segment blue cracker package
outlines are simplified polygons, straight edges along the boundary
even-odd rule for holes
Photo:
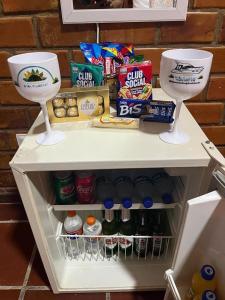
[[[138,118],[142,115],[147,113],[147,104],[151,103],[149,102],[151,101],[144,100],[126,99],[120,99],[120,98],[116,100],[117,114],[118,117],[137,118]]]
[[[171,101],[151,101],[151,102],[147,107],[147,113],[145,116],[144,113],[141,117],[142,120],[145,121],[152,122],[171,123],[174,121],[173,116],[176,105]]]

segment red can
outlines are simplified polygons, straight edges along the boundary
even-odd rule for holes
[[[95,199],[94,195],[95,185],[95,177],[93,173],[89,172],[78,172],[80,173],[76,173],[75,182],[75,186],[77,195],[77,199],[80,204],[89,204],[94,203]]]

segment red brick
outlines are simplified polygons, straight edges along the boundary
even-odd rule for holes
[[[66,79],[62,80],[61,88],[71,88],[72,87],[71,82],[71,80],[69,79]]]
[[[178,22],[162,23],[161,32],[161,43],[179,43],[200,42],[209,42],[213,41],[214,37],[214,33],[216,22],[217,17],[217,13],[211,12],[197,12],[193,13],[188,13],[186,22]]]
[[[225,1],[221,0],[194,0],[194,3],[193,7],[196,8],[225,8]]]
[[[209,139],[210,140],[216,145],[224,145],[225,143],[225,126],[205,126],[201,128],[203,129],[203,130]]]
[[[30,128],[37,117],[41,109],[40,110],[40,106],[36,106],[38,107],[33,107],[28,110],[29,122],[29,126]]]
[[[137,55],[142,54],[146,60],[151,60],[153,65],[153,74],[159,74],[160,68],[160,61],[162,52],[163,52],[168,49],[166,48],[136,48],[135,50],[135,54]]]
[[[0,152],[0,169],[10,169],[9,164],[9,163],[13,156],[13,153],[5,152]]]
[[[1,171],[0,172],[0,187],[15,187],[16,185],[14,178],[14,177],[11,171],[5,170]]]
[[[223,41],[221,42],[225,41],[225,14],[223,17],[223,22],[221,32],[220,41]]]
[[[13,108],[11,109],[0,109],[0,128],[6,129],[9,128],[16,128],[14,129],[22,128],[26,128],[28,127],[28,123],[26,111],[25,109]]]
[[[224,110],[224,104],[222,103],[187,103],[186,105],[191,113],[198,123],[203,124],[207,124],[218,123],[222,122],[223,118]]]
[[[27,133],[23,130],[17,130],[9,131],[4,130],[0,131],[0,150],[15,150],[19,147],[18,146],[16,138],[16,134]]]
[[[125,43],[140,44],[144,45],[146,44],[150,44],[154,43],[155,37],[156,28],[156,24],[152,23],[121,23],[123,24],[117,23],[109,23],[105,24],[100,24],[100,40],[103,42],[108,41]]]
[[[37,105],[37,104],[31,101],[24,99],[17,91],[15,87],[12,82],[13,81],[0,81],[0,104],[5,105]]]
[[[34,0],[30,1],[24,0],[2,0],[2,5],[4,14],[5,13],[14,13],[32,11],[41,11],[56,10],[58,7],[58,0]]]
[[[213,58],[211,72],[215,73],[216,72],[225,72],[225,47],[205,47],[201,49],[203,49],[208,51],[212,53],[213,53]]]
[[[63,24],[61,19],[57,16],[38,16],[39,31],[42,45],[45,47],[62,46],[76,46],[80,44],[80,42],[92,42],[96,41],[96,35],[95,28],[96,30],[95,24],[73,24],[69,25],[67,24]]]
[[[207,99],[210,100],[225,100],[225,76],[214,76],[210,78],[207,95]]]
[[[0,51],[0,77],[9,77],[11,76],[10,73],[8,66],[7,59],[12,55],[8,52],[4,51]]]
[[[73,60],[78,63],[85,63],[85,59],[83,53],[79,50],[73,50],[72,53]]]
[[[36,45],[34,35],[32,22],[32,18],[30,17],[3,17],[5,18],[0,18],[0,47],[33,47]]]
[[[216,148],[218,148],[218,149],[225,158],[225,146],[220,146]]]

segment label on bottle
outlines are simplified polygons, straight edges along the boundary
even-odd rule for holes
[[[136,252],[140,254],[143,253],[145,253],[147,246],[147,238],[135,238],[135,242],[134,240]]]
[[[118,243],[118,234],[116,233],[117,234],[110,235],[110,237],[104,239],[105,247],[111,250],[112,249],[116,247]]]
[[[122,235],[124,234],[119,234],[119,235],[124,237],[120,237],[119,240],[119,244],[122,249],[128,248],[132,245],[133,241],[133,237],[127,236]]]
[[[83,230],[81,226],[81,228],[75,231],[70,231],[66,230],[66,233],[69,235],[74,235],[74,237],[67,237],[70,239],[76,239],[81,238],[76,236],[77,235],[82,235],[83,234]]]

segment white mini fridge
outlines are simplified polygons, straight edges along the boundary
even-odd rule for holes
[[[69,292],[77,292],[159,290],[166,289],[165,299],[183,299],[186,292],[191,283],[192,274],[205,263],[214,264],[218,279],[218,287],[217,292],[219,299],[225,299],[225,203],[223,197],[225,186],[224,158],[207,138],[184,105],[181,111],[180,126],[191,136],[190,143],[183,145],[173,145],[162,142],[159,137],[159,132],[166,129],[166,125],[151,123],[143,126],[138,130],[120,129],[92,128],[78,124],[55,124],[54,127],[64,131],[66,138],[63,142],[53,146],[42,146],[35,143],[36,134],[44,130],[43,117],[39,115],[10,163],[43,263],[54,293]],[[162,237],[144,236],[153,247],[151,251],[143,257],[139,257],[133,254],[128,256],[117,253],[109,258],[105,256],[101,249],[93,255],[84,251],[77,256],[70,255],[71,241],[63,231],[62,226],[66,211],[76,209],[83,218],[90,212],[102,219],[103,203],[98,203],[87,205],[55,205],[54,194],[50,177],[52,171],[61,170],[93,170],[100,174],[114,170],[131,175],[141,173],[148,174],[153,170],[163,169],[171,176],[174,184],[173,203],[166,204],[156,201],[150,209],[166,212],[168,229],[166,235]],[[171,99],[159,89],[153,89],[154,99]],[[157,256],[153,252],[156,238],[160,241],[160,250]],[[134,199],[132,209],[143,209],[142,204]],[[121,204],[117,201],[112,209],[121,210]],[[104,241],[103,235],[100,242]],[[131,235],[132,239],[138,238]]]

